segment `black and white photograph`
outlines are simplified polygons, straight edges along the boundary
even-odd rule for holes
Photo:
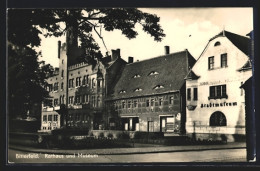
[[[254,87],[254,14],[252,7],[219,7],[149,8],[104,7],[102,8],[8,8],[6,13],[7,57],[7,164],[15,166],[21,164],[39,164],[43,165],[54,164],[139,164],[210,163],[256,163],[256,145]]]

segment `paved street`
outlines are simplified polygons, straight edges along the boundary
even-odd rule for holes
[[[113,155],[87,154],[83,153],[75,154],[52,154],[40,153],[26,152],[15,150],[9,149],[9,163],[138,163],[143,162],[147,163],[152,162],[152,163],[157,162],[161,163],[162,162],[246,162],[246,149],[241,149],[233,149],[211,150],[194,151],[178,152],[152,153],[146,154],[119,154]]]

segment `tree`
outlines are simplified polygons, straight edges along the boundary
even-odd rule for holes
[[[40,41],[39,34],[42,34],[37,27],[31,23],[33,22],[27,19],[33,18],[31,11],[23,10],[9,10],[8,13],[8,107],[9,115],[10,119],[14,119],[18,116],[25,117],[28,110],[36,103],[41,103],[45,98],[49,96],[47,91],[43,88],[48,85],[46,81],[47,76],[51,74],[53,70],[52,66],[46,65],[42,61],[38,61],[41,54],[36,52],[33,48],[40,45]]]
[[[121,31],[123,35],[130,39],[135,38],[138,34],[136,30],[135,31],[136,24],[140,24],[145,32],[151,35],[155,41],[161,41],[165,35],[159,24],[160,18],[155,15],[143,12],[137,9],[131,8],[112,8],[90,9],[84,8],[86,9],[10,9],[8,12],[8,36],[9,46],[8,51],[9,93],[9,109],[15,110],[11,112],[19,113],[16,108],[23,109],[18,106],[24,106],[24,104],[30,104],[33,102],[38,102],[47,97],[45,90],[40,88],[46,84],[43,80],[47,77],[43,75],[51,71],[51,67],[46,65],[45,69],[40,67],[41,63],[38,62],[38,56],[41,54],[37,54],[33,48],[39,46],[41,41],[39,37],[40,34],[44,34],[46,37],[51,36],[59,37],[66,33],[67,53],[70,54],[70,49],[78,45],[78,38],[81,43],[81,47],[85,48],[87,53],[84,57],[100,56],[99,46],[95,41],[92,34],[95,33],[103,40],[101,32],[101,28],[103,28],[107,31],[112,31],[116,29]],[[47,30],[47,34],[42,32],[42,29]],[[38,97],[34,97],[36,93]]]

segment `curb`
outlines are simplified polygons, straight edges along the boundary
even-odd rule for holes
[[[145,151],[135,151],[129,152],[115,151],[111,153],[112,152],[99,152],[99,149],[97,149],[97,151],[93,154],[102,155],[125,155],[138,154],[157,153],[161,153],[178,152],[197,151],[217,150],[230,149],[244,149],[247,147],[219,147],[215,148],[209,148],[191,149],[185,149],[167,150],[157,150],[153,151],[149,150]],[[51,151],[46,149],[47,150],[42,149],[36,150],[19,147],[17,147],[9,146],[9,149],[11,149],[26,152],[40,153],[49,154],[54,154],[69,155],[73,155],[81,152],[80,151],[80,149],[75,150],[75,152],[64,152],[67,150],[61,151],[63,150],[55,150]],[[82,151],[81,153],[85,151],[87,152],[88,151],[86,148],[85,150],[81,150]],[[88,154],[91,154],[94,149],[91,149],[91,153]]]

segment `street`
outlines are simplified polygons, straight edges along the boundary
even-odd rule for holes
[[[135,154],[131,154],[123,155],[119,154],[115,155],[108,155],[86,154],[81,153],[72,155],[52,154],[47,154],[42,153],[38,154],[36,153],[32,153],[9,149],[9,163],[69,163],[139,163],[160,162],[158,163],[165,162],[246,162],[246,149],[233,149],[211,150],[196,151],[178,152],[157,153]]]

